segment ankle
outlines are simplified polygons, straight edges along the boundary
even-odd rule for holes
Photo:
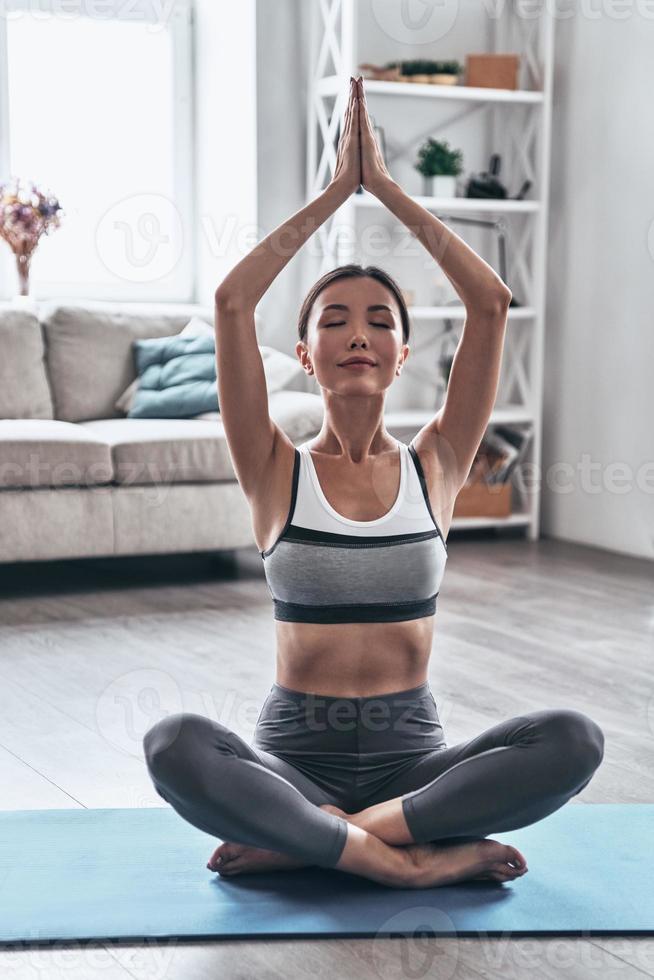
[[[363,830],[372,860],[378,868],[383,869],[383,881],[391,887],[413,887],[418,873],[418,869],[412,855],[405,846],[388,843],[374,834]]]
[[[402,812],[401,804],[396,801],[390,801],[382,804],[377,804],[356,813],[347,815],[347,820],[351,823],[389,845],[396,847],[404,846],[415,843]]]
[[[366,810],[362,810],[354,813],[347,813],[344,818],[351,824],[367,832],[366,821]]]
[[[364,875],[391,887],[406,887],[415,872],[413,863],[402,847],[395,847],[386,843],[374,835],[355,825],[351,824],[345,847],[337,866],[341,870]]]
[[[419,870],[410,852],[409,848],[405,845],[397,845],[386,845],[392,853],[394,886],[406,888],[420,888]]]

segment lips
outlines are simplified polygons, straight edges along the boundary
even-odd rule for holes
[[[374,366],[374,362],[368,359],[364,358],[352,358],[340,363],[342,364],[338,366],[361,365]]]

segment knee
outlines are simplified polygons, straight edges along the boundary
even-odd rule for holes
[[[557,772],[575,785],[588,782],[602,761],[604,753],[604,733],[598,724],[586,714],[577,710],[576,709],[553,709],[544,713],[541,726],[551,744],[553,751],[553,763]]]
[[[207,744],[207,740],[211,735],[212,745],[215,740],[214,723],[209,719],[197,714],[186,712],[178,712],[165,717],[152,726],[143,736],[143,746],[147,767],[153,777],[170,779],[182,774],[187,778],[201,757],[202,746]]]

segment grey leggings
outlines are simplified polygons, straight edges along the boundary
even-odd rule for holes
[[[604,756],[603,730],[589,716],[570,708],[534,710],[494,725],[473,738],[448,747],[428,682],[405,691],[366,697],[332,697],[291,690],[274,683],[258,717],[252,745],[223,724],[194,713],[175,713],[156,723],[143,737],[147,765],[158,794],[192,825],[220,839],[283,852],[312,865],[335,867],[345,846],[348,823],[340,817],[319,808],[328,802],[350,813],[401,796],[404,816],[414,842],[477,838],[529,825],[558,809],[587,785]]]

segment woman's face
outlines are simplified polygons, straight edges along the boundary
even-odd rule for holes
[[[389,387],[409,352],[409,346],[403,343],[401,318],[397,302],[392,292],[374,278],[358,277],[339,280],[324,288],[315,301],[309,317],[306,343],[298,342],[296,352],[306,370],[310,368],[322,388],[341,393],[374,393]],[[345,367],[342,362],[351,357],[361,355],[373,361],[373,366]]]

